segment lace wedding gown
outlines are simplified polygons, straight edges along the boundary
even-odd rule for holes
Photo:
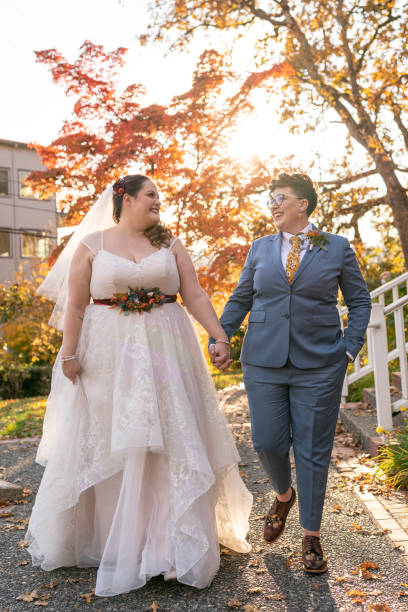
[[[168,303],[147,313],[124,315],[106,306],[91,303],[86,309],[77,351],[82,373],[74,384],[63,375],[59,355],[55,363],[42,436],[36,460],[45,467],[26,535],[33,563],[48,571],[61,566],[98,566],[96,594],[102,596],[114,595],[143,586],[150,577],[175,569],[179,582],[201,588],[210,584],[219,566],[219,542],[237,552],[247,552],[251,549],[245,539],[252,499],[237,471],[238,455],[215,391],[195,330],[189,316],[179,303]],[[158,287],[166,294],[176,294],[179,289],[179,276],[172,248],[162,248],[138,263],[103,250],[103,232],[96,232],[83,241],[93,253],[91,295],[95,299],[111,297],[115,292],[126,292],[129,286]]]

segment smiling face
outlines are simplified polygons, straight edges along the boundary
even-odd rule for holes
[[[161,205],[159,195],[155,184],[149,179],[143,182],[143,184],[139,192],[135,196],[125,193],[123,200],[123,210],[134,220],[139,224],[147,228],[160,222],[160,207]]]
[[[298,198],[291,187],[278,187],[271,194],[272,203],[270,207],[275,224],[278,230],[294,234],[296,234],[306,226],[308,222],[308,217],[307,213],[308,201],[306,198]],[[274,197],[281,203],[279,207],[274,199]]]

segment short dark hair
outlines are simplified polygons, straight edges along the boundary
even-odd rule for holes
[[[296,197],[303,199],[303,198],[308,200],[307,215],[310,216],[316,208],[318,198],[316,189],[311,179],[308,175],[299,173],[290,174],[286,173],[281,173],[277,179],[273,179],[269,187],[270,194],[276,189],[282,187],[290,187],[296,195]]]

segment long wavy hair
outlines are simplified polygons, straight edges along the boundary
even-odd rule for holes
[[[127,193],[132,196],[136,196],[142,188],[145,181],[150,180],[147,176],[136,174],[123,177],[116,181],[113,186],[113,220],[117,223],[119,222],[122,210],[124,193]],[[164,246],[169,247],[173,235],[169,228],[159,222],[147,228],[143,233],[149,240],[152,245],[158,248]]]

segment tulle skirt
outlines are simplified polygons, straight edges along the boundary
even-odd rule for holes
[[[252,499],[237,470],[238,454],[215,391],[195,330],[188,315],[180,304],[172,303],[143,314],[122,315],[102,305],[89,305],[86,310],[78,348],[81,373],[74,385],[62,374],[60,357],[55,363],[41,441],[36,460],[45,467],[26,535],[33,563],[48,571],[63,566],[98,566],[96,595],[113,595],[141,587],[151,577],[174,569],[180,582],[200,588],[208,586],[219,568],[219,543],[239,552],[247,552],[251,549],[245,538]]]

